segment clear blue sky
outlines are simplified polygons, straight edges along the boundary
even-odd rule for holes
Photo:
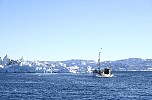
[[[26,59],[33,60],[47,60],[54,61],[74,59],[97,60],[98,52],[101,51],[101,56],[101,61],[110,60],[114,60],[131,58],[135,58],[152,59],[152,0],[0,0],[0,56],[4,57],[7,52],[10,58],[18,59],[22,56],[25,56]],[[102,50],[99,48],[103,48]]]

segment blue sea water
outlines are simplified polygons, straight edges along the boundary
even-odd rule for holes
[[[90,74],[68,74],[70,73],[62,74],[63,73],[58,74],[28,73],[0,73],[0,100],[152,100],[152,72],[114,72],[112,73],[116,76],[115,77],[109,78],[99,78],[95,77]]]

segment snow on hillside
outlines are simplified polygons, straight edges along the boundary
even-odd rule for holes
[[[26,58],[22,57],[22,58],[18,60],[14,60],[9,58],[7,54],[3,59],[0,56],[0,72],[13,72],[17,73],[18,72],[22,72],[27,73],[25,72],[32,73],[91,73],[94,69],[98,68],[97,64],[98,63],[92,60],[86,60],[74,59],[63,61],[29,61],[24,59]],[[138,58],[128,58],[130,59],[126,59],[114,61],[107,61],[101,62],[101,68],[108,67],[109,67],[114,71],[148,71],[152,71],[152,59],[146,59],[146,60]]]
[[[11,60],[8,56],[7,54],[3,59],[3,61],[0,57],[0,72],[16,72],[14,73],[21,72],[27,72],[34,73],[32,72],[41,73],[91,73],[92,68],[91,70],[90,64],[93,62],[94,62],[95,65],[95,62],[94,61],[84,60],[75,60],[59,61],[55,61],[57,62],[51,61],[29,61],[24,59],[24,57],[20,58],[22,59],[16,60]]]

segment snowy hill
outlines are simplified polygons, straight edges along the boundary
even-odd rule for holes
[[[91,60],[73,60],[75,59],[64,61],[30,61],[26,60],[22,57],[21,59],[17,60],[11,60],[8,56],[7,54],[3,59],[3,61],[0,57],[0,72],[13,72],[17,73],[18,72],[27,72],[34,73],[32,72],[41,73],[91,73],[91,66],[95,64],[97,63]]]
[[[86,60],[74,59],[63,61],[29,61],[24,59],[24,57],[18,60],[13,60],[8,57],[8,55],[6,55],[2,60],[0,56],[0,72],[16,72],[14,73],[20,72],[37,73],[91,73],[94,69],[98,68],[97,66],[97,62],[96,62],[92,60]],[[152,59],[146,59],[146,60],[138,58],[128,58],[130,59],[126,59],[114,61],[107,61],[101,62],[101,68],[108,67],[112,68],[113,71],[152,71]]]
[[[106,61],[102,63],[103,66],[106,67],[104,66],[109,66],[115,71],[152,71],[152,59],[148,59],[134,58],[128,58],[130,59],[126,59],[114,61],[110,62],[112,61]]]

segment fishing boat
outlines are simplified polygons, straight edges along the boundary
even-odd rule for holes
[[[99,52],[98,65],[98,69],[95,69],[93,72],[93,74],[97,77],[112,77],[115,76],[111,73],[111,69],[108,67],[107,67],[102,70],[100,67],[100,52]]]

